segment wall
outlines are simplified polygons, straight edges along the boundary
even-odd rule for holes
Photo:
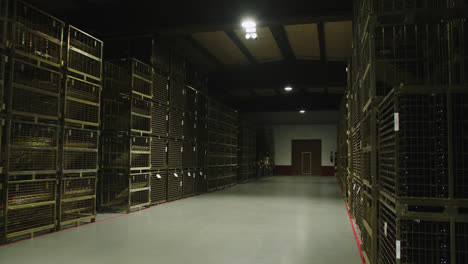
[[[296,112],[271,112],[245,113],[249,118],[256,121],[257,124],[267,126],[273,128],[274,138],[276,175],[291,175],[291,141],[297,139],[318,139],[322,140],[322,175],[334,175],[334,169],[333,164],[330,160],[330,152],[336,150],[338,115],[338,111],[310,111],[303,115]]]

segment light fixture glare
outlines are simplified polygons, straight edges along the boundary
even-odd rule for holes
[[[300,110],[300,113],[303,114],[307,111],[304,110]]]
[[[294,89],[290,86],[288,86],[283,89],[286,91],[291,91]]]
[[[252,20],[246,20],[242,23],[242,27],[247,28],[254,28],[256,27],[256,23]]]
[[[254,27],[252,28],[246,28],[246,32],[249,33],[256,33],[256,28]]]

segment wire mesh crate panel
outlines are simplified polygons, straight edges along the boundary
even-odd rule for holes
[[[101,86],[88,82],[81,80],[68,76],[67,79],[66,95],[69,97],[87,101],[98,104],[100,103]]]
[[[185,168],[190,168],[195,166],[196,158],[196,148],[193,142],[189,142],[185,141],[183,144],[183,151],[182,156],[183,154],[182,167]]]
[[[208,113],[207,104],[207,100],[206,96],[200,93],[197,93],[196,98],[196,109],[198,116],[205,117],[206,117]]]
[[[58,119],[60,114],[59,107],[59,96],[57,95],[47,94],[40,92],[33,91],[29,89],[25,89],[15,85],[15,86],[12,92],[12,106],[13,114],[17,115],[38,116],[49,119]]]
[[[123,136],[103,135],[102,138],[102,167],[129,167],[130,163],[130,140],[127,136]]]
[[[155,73],[153,77],[153,98],[157,101],[161,103],[166,104],[169,98],[168,99],[169,91],[169,86],[168,77],[158,73]]]
[[[64,170],[98,170],[98,155],[97,151],[88,151],[68,150],[64,150],[63,156]]]
[[[95,80],[100,81],[102,77],[102,61],[93,59],[77,51],[73,50],[69,50],[68,52],[67,67],[69,71],[69,74],[75,73],[76,77],[81,77],[85,76]]]
[[[184,196],[191,195],[193,195],[195,191],[195,178],[196,176],[195,171],[190,171],[184,171],[183,176],[184,178],[183,183],[184,192]]]
[[[18,209],[12,209],[8,210],[7,215],[7,235],[12,237],[23,233],[27,234],[29,230],[34,230],[42,228],[47,229],[51,229],[55,227],[55,204],[48,204],[35,207],[31,207]]]
[[[167,74],[169,73],[170,57],[170,50],[166,45],[162,45],[159,43],[155,43],[153,47],[152,63],[154,68],[159,72]]]
[[[379,176],[378,178],[380,187],[385,190],[391,193],[395,193],[395,187],[396,173],[395,160],[394,156],[396,152],[396,148],[395,141],[396,137],[394,129],[395,127],[395,121],[394,114],[395,110],[394,105],[394,98],[390,96],[383,101],[379,107],[379,134],[379,152],[378,156],[379,164]]]
[[[65,117],[66,121],[92,124],[99,125],[99,106],[91,104],[84,103],[73,100],[67,99],[66,102]]]
[[[356,181],[353,181],[352,200],[352,209],[353,215],[356,221],[357,226],[362,229],[362,202],[361,195],[362,183],[359,181],[354,180]]]
[[[361,148],[361,139],[360,132],[361,131],[357,130],[353,133],[352,138],[352,145],[353,147],[352,154],[353,170],[356,177],[361,177],[362,175],[361,167],[362,163],[361,158],[362,153]]]
[[[455,223],[455,232],[456,236],[455,241],[456,249],[455,247],[456,257],[456,263],[458,264],[467,263],[468,259],[468,223],[464,223],[460,222],[461,223]]]
[[[127,172],[109,171],[104,171],[100,176],[99,182],[100,186],[101,195],[100,196],[100,202],[102,206],[122,205],[128,203],[129,183],[129,175]]]
[[[152,133],[156,135],[162,136],[166,136],[167,135],[168,123],[168,111],[166,106],[162,106],[157,104],[153,104],[152,111]]]
[[[131,150],[134,151],[139,151],[150,152],[151,150],[151,137],[136,136],[132,136],[131,139]]]
[[[196,124],[195,134],[196,132],[195,136],[199,142],[207,142],[208,140],[208,127],[207,120],[198,118],[196,121],[195,126]]]
[[[150,192],[148,188],[147,190],[143,190],[134,192],[131,192],[130,197],[130,206],[133,206],[146,205],[150,203]]]
[[[84,218],[92,217],[96,215],[96,211],[95,198],[90,198],[88,199],[72,201],[62,201],[60,209],[60,222],[64,222],[76,220]]]
[[[8,195],[7,203],[9,208],[10,207],[25,205],[33,205],[38,203],[55,201],[56,189],[56,175],[45,175],[42,179],[34,180],[13,181],[9,181],[7,193]]]
[[[152,82],[148,81],[149,80],[139,78],[134,76],[132,80],[132,91],[136,93],[140,94],[146,97],[152,98],[153,96],[152,92],[153,90],[153,86]],[[151,80],[153,79],[148,79]]]
[[[186,88],[186,106],[185,108],[187,112],[191,113],[195,113],[196,111],[196,92],[195,90],[190,88]]]
[[[151,149],[151,167],[154,169],[161,168],[165,168],[167,163],[167,156],[166,158],[167,151],[166,153],[167,147],[167,141],[164,139],[156,138],[152,138]]]
[[[169,100],[169,104],[173,107],[181,110],[185,109],[186,101],[186,94],[185,87],[183,82],[179,82],[175,80],[171,80],[170,84],[170,88],[169,95],[170,96]]]
[[[176,53],[177,51],[172,50],[171,55],[171,62],[170,66],[171,70],[171,77],[176,78],[177,78],[182,81],[185,81],[186,67],[186,58]]]
[[[454,140],[453,144],[455,153],[454,158],[454,173],[455,187],[454,194],[456,198],[468,198],[468,136],[468,123],[467,119],[468,113],[468,94],[455,94],[452,96],[453,108],[453,120]]]
[[[183,176],[182,172],[178,171],[169,171],[168,174],[168,199],[169,201],[178,199],[182,198],[183,194]]]
[[[378,259],[378,263],[389,264],[396,263],[396,242],[395,244],[396,239],[397,225],[394,213],[385,205],[381,203],[379,206],[379,215],[378,222],[379,228],[378,235],[379,237],[378,242],[379,246]]]
[[[15,85],[21,85],[21,87],[36,89],[36,91],[42,91],[51,93],[55,94],[59,94],[62,75],[59,71],[59,69],[53,70],[35,65],[25,61],[14,59],[12,64],[13,70],[13,80],[12,80]]]
[[[63,177],[61,184],[61,198],[62,200],[79,197],[96,195],[96,189],[97,173],[86,173],[82,175],[79,173],[65,173]]]
[[[169,168],[180,168],[182,165],[182,142],[178,141],[174,141],[170,140],[168,144],[168,164]]]
[[[184,139],[189,140],[193,140],[195,137],[195,121],[194,117],[186,114],[184,118],[184,127],[183,125],[184,131]]]
[[[42,125],[31,123],[26,123],[15,121],[11,121],[11,135],[10,144],[15,147],[34,148],[56,148],[58,144],[58,127],[54,126]]]
[[[96,130],[79,129],[73,128],[64,128],[64,147],[71,148],[79,148],[96,149],[98,148],[99,132]]]
[[[136,115],[132,115],[132,130],[147,133],[151,133],[152,126],[151,125],[151,117],[145,117]]]
[[[130,101],[124,100],[120,100],[102,99],[102,129],[105,130],[128,131],[130,126]]]
[[[135,189],[140,189],[150,187],[150,185],[151,173],[135,173],[130,175],[130,186],[132,190]]]
[[[148,80],[152,80],[153,74],[153,70],[152,66],[149,65],[135,59],[132,59],[132,70],[133,74],[140,77]]]
[[[68,26],[68,38],[69,38],[68,42],[69,48],[77,49],[86,53],[96,58],[96,60],[102,60],[102,50],[103,42],[100,40],[72,26]]]
[[[152,172],[151,175],[151,194],[150,198],[152,203],[156,203],[165,202],[167,199],[167,192],[166,188],[167,180],[167,173],[166,171],[163,171],[159,172]]]
[[[123,94],[129,96],[131,87],[131,74],[128,69],[120,66],[113,62],[104,62],[103,67],[103,96],[109,98],[115,98]]]
[[[150,168],[151,166],[151,156],[150,154],[138,153],[131,153],[131,167],[134,168]]]
[[[57,170],[57,149],[46,149],[24,148],[11,148],[9,158],[9,168],[10,172],[27,171],[40,171]]]
[[[175,110],[176,109],[171,109],[169,112],[169,133],[170,137],[178,138],[182,138],[184,129],[184,117],[183,112]]]
[[[197,194],[206,192],[207,190],[207,177],[206,170],[202,169],[197,169],[196,174],[197,174],[195,178],[195,191]]]
[[[152,111],[153,103],[143,100],[136,98],[132,98],[132,113],[135,113],[146,116],[152,116]]]
[[[205,145],[199,145],[201,144],[197,145],[197,151],[196,155],[197,163],[197,167],[202,168],[206,166],[206,162],[207,156],[206,157],[207,146]]]

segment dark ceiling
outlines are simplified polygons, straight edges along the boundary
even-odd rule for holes
[[[348,21],[352,19],[352,0],[342,0],[315,1],[233,0],[226,1],[214,0],[188,1],[116,0],[28,0],[26,1],[61,19],[105,40],[116,36],[129,35],[155,34],[162,36],[181,39],[186,47],[196,50],[198,58],[202,58],[202,64],[211,65],[206,67],[209,72],[209,92],[214,96],[234,107],[243,111],[293,111],[303,108],[314,110],[329,110],[338,109],[340,100],[343,95],[346,84],[346,58],[331,59],[328,51],[330,43],[325,43],[324,23],[336,21]],[[245,17],[255,17],[258,26],[270,32],[281,55],[279,60],[270,62],[258,61],[256,55],[235,30],[240,29],[240,21]],[[316,58],[299,58],[287,31],[286,25],[314,25],[317,32],[313,38],[318,40],[320,51]],[[238,54],[245,58],[245,64],[227,65],[223,57],[216,53],[216,49],[223,48],[226,43],[213,41],[219,32],[228,37],[230,43]],[[195,34],[209,32],[213,45],[205,45]],[[284,94],[283,87],[288,84],[296,88],[292,94]],[[341,42],[335,38],[332,42]]]

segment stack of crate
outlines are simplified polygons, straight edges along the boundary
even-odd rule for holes
[[[102,131],[101,143],[102,151],[101,166],[102,168],[100,182],[101,199],[100,203],[103,208],[119,208],[124,209],[128,212],[146,206],[150,204],[151,176],[152,118],[153,104],[152,100],[153,94],[153,75],[154,71],[152,67],[133,58],[110,62],[106,62],[104,70],[105,79],[103,92]]]
[[[63,109],[60,145],[62,165],[59,184],[59,196],[60,208],[58,216],[59,227],[65,227],[71,224],[78,225],[83,221],[89,220],[94,221],[96,214],[96,195],[98,172],[98,159],[101,93],[102,87],[102,70],[103,42],[96,38],[72,26],[68,26],[64,58],[65,64],[64,88],[61,98],[61,105]]]
[[[196,97],[196,110],[195,131],[196,153],[196,165],[195,188],[195,193],[198,194],[205,193],[207,190],[207,161],[208,139],[208,103],[207,96],[201,92],[197,92]],[[204,85],[198,88],[201,90],[205,90]]]
[[[157,204],[167,202],[167,184],[168,178],[167,165],[168,155],[169,105],[169,62],[170,51],[162,46],[157,45],[152,48],[153,52],[152,62],[155,72],[153,76],[153,97],[152,120],[152,135],[151,158],[151,204]]]
[[[239,165],[238,174],[238,182],[243,183],[251,181],[257,178],[256,167],[257,167],[256,152],[256,129],[251,122],[245,120],[241,120],[239,129],[238,158],[238,167]]]
[[[208,191],[229,187],[237,183],[236,169],[237,165],[237,153],[238,121],[238,113],[234,110],[215,100],[211,99],[210,98],[208,106],[208,148],[207,152],[208,172]]]
[[[384,0],[359,0],[355,2],[354,41],[354,51],[347,100],[351,115],[350,126],[347,132],[352,161],[349,165],[350,178],[351,207],[360,231],[363,253],[366,263],[464,263],[468,258],[466,247],[467,206],[466,187],[466,135],[467,110],[466,103],[468,91],[467,67],[468,63],[467,26],[466,1],[406,1]],[[432,244],[425,241],[437,241]]]
[[[338,148],[337,155],[337,177],[339,181],[343,197],[346,201],[348,198],[348,163],[349,156],[348,149],[347,135],[348,125],[348,109],[346,104],[347,100],[344,98],[340,105],[340,117],[338,125],[337,144]]]

